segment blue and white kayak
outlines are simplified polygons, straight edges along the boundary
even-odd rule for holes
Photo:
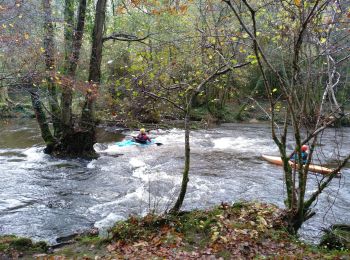
[[[119,142],[116,143],[117,146],[122,147],[139,146],[147,146],[152,144],[156,144],[159,145],[159,143],[155,143],[153,139],[151,142],[144,143],[140,143],[133,141],[135,140],[130,139],[128,140],[126,140]]]

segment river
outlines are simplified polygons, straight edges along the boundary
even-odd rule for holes
[[[15,234],[55,244],[57,238],[94,227],[104,229],[112,225],[115,221],[124,219],[133,214],[143,215],[150,211],[163,212],[170,207],[179,190],[184,158],[184,135],[182,130],[178,129],[152,131],[151,135],[164,145],[118,147],[115,143],[125,137],[100,130],[96,149],[101,155],[98,159],[90,161],[82,160],[65,160],[53,158],[43,153],[44,148],[37,125],[33,120],[0,121],[0,234]],[[222,202],[250,201],[255,200],[273,203],[283,208],[285,190],[281,168],[270,164],[261,159],[261,154],[279,155],[276,147],[270,137],[270,127],[266,124],[225,124],[213,129],[193,131],[191,135],[191,159],[190,181],[183,209],[206,208]],[[342,178],[337,178],[319,199],[315,207],[317,214],[302,227],[300,234],[303,239],[314,242],[320,237],[322,229],[333,223],[350,223],[350,180],[350,170],[348,165],[343,171]],[[350,152],[350,128],[327,130],[322,137],[322,144],[317,151],[317,158],[323,162],[325,157],[334,159],[325,162],[332,164],[338,153],[336,148],[340,148],[340,156]],[[310,175],[309,195],[323,176]],[[126,137],[137,133],[125,132]]]

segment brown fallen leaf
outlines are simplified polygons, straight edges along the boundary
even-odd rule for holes
[[[115,251],[117,247],[117,244],[115,243],[113,244],[111,244],[107,246],[107,251],[110,252]]]
[[[148,243],[145,241],[140,241],[142,242],[134,243],[133,245],[134,247],[147,246],[148,246]]]

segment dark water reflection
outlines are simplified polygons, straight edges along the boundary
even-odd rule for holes
[[[146,147],[117,147],[113,141],[120,140],[122,136],[100,130],[99,142],[104,144],[95,146],[101,154],[100,158],[92,161],[78,160],[59,160],[43,154],[43,144],[36,123],[32,121],[9,121],[6,125],[1,122],[0,157],[0,234],[14,234],[46,240],[54,244],[56,238],[95,226],[100,228],[108,226],[117,220],[126,218],[131,214],[144,214],[151,209],[161,212],[168,208],[178,192],[183,164],[183,132],[178,129],[154,132],[153,136],[165,145],[159,146],[153,145]],[[192,162],[189,186],[183,209],[202,208],[209,207],[222,201],[231,202],[241,200],[256,200],[270,202],[282,207],[285,193],[281,168],[269,164],[261,159],[261,154],[278,154],[277,150],[270,139],[269,126],[261,124],[227,124],[214,129],[196,131],[192,133]],[[312,240],[319,235],[322,228],[332,223],[349,223],[350,194],[349,185],[350,171],[348,167],[344,172],[344,177],[336,180],[320,199],[315,208],[317,215],[303,226],[301,234],[305,239]],[[324,145],[317,153],[320,160],[324,161],[325,157],[332,159],[325,163],[333,163],[337,154],[335,148],[339,146],[343,155],[350,151],[350,129],[345,129],[341,132],[331,129],[324,134],[322,141]],[[309,195],[321,177],[317,175],[310,175]]]

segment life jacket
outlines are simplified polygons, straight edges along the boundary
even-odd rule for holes
[[[150,138],[144,133],[140,133],[136,138],[136,141],[143,143],[145,143],[149,140],[150,142]]]
[[[307,153],[302,151],[301,153],[302,157],[303,164],[306,164],[308,156],[308,155]],[[297,153],[295,153],[291,156],[290,160],[292,161],[296,161],[298,160],[298,156]]]

